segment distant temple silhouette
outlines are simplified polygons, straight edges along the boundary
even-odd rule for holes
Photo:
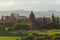
[[[43,16],[43,20],[42,20],[45,25],[47,22],[47,20],[45,16]]]
[[[16,20],[22,19],[26,19],[28,17],[24,16],[21,16],[17,13],[12,13],[8,16],[2,16],[2,18],[0,18],[4,21],[5,20],[15,20],[18,19]]]
[[[40,21],[41,23],[39,24],[39,23],[37,22],[34,14],[33,11],[31,11],[30,15],[29,15],[29,18],[28,18],[28,24],[31,29],[37,29],[42,26],[40,24],[44,24],[42,25],[43,28],[46,28],[48,26],[48,28],[50,28],[49,25],[51,25],[51,28],[52,28],[52,26],[57,26],[57,24],[59,24],[59,18],[57,17],[55,17],[53,13],[51,17],[47,18],[44,16],[42,17],[41,21]],[[48,20],[49,19],[49,20]],[[40,26],[39,25],[40,25]],[[43,26],[44,26],[44,27]],[[54,27],[53,27],[54,28]]]
[[[55,23],[56,21],[55,22],[55,17],[53,13],[51,17],[50,16],[50,21],[51,23]]]
[[[2,24],[0,25],[1,27],[0,27],[0,35],[3,35],[4,34],[4,35],[7,35],[7,31],[6,31],[7,29],[6,28],[8,28],[9,30],[12,30],[12,29],[16,31],[16,30],[19,30],[20,31],[21,28],[22,30],[26,29],[26,30],[35,30],[36,29],[37,30],[37,29],[40,30],[40,29],[60,29],[60,18],[58,16],[56,18],[53,13],[51,17],[45,17],[44,15],[43,17],[35,18],[35,16],[32,10],[28,18],[26,16],[21,16],[18,13],[13,13],[10,16],[2,16],[1,20],[2,20],[0,24]],[[7,23],[5,24],[5,22]],[[14,27],[16,28],[14,29]],[[23,22],[22,19],[23,19]],[[27,20],[27,19],[29,19]],[[19,23],[19,22],[21,22]],[[14,23],[12,24],[12,23]],[[20,21],[19,21],[20,20]]]
[[[32,10],[31,12],[28,19],[28,24],[32,30],[33,28],[36,29],[37,27],[37,25],[34,13],[33,12]]]
[[[9,21],[9,20],[12,20],[13,22],[16,22],[14,20],[28,19],[28,21],[26,22],[27,24],[26,24],[30,29],[38,29],[38,28],[50,28],[51,27],[52,28],[53,27],[54,28],[55,27],[56,29],[57,25],[60,25],[60,20],[58,16],[56,18],[53,13],[51,17],[45,17],[44,15],[43,17],[35,18],[35,16],[32,10],[28,18],[26,16],[19,16],[19,14],[18,13],[13,13],[10,16],[2,16],[2,19],[4,23],[4,20],[8,20]],[[39,19],[40,18],[40,19]],[[56,26],[56,27],[55,26]]]

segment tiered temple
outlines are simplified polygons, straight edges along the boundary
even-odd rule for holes
[[[33,13],[33,11],[31,11],[31,12],[28,19],[28,24],[32,30],[33,28],[36,29],[37,27],[36,23],[37,25],[35,17]]]

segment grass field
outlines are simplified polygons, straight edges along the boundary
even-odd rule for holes
[[[0,36],[0,40],[15,40],[20,39],[21,40],[20,37],[14,37],[4,36]]]
[[[57,36],[55,34],[60,34],[60,30],[54,30],[56,29],[52,30],[31,30],[25,31],[27,30],[21,31],[21,33],[26,34],[28,34],[28,36],[32,35],[34,33],[41,34],[42,35],[46,34],[53,37],[54,38],[55,37],[56,39]],[[17,39],[21,40],[21,35],[20,37],[16,37],[12,36],[14,37],[10,36],[0,36],[0,40],[19,40]],[[27,36],[23,36],[26,37],[27,37]],[[58,36],[60,37],[59,35]]]
[[[44,34],[52,35],[55,34],[60,34],[60,30],[55,29],[53,30],[33,30],[23,31],[22,33],[32,34],[33,33]]]

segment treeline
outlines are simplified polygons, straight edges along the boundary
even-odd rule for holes
[[[25,34],[21,35],[20,33],[20,38],[22,39],[15,39],[18,40],[60,40],[60,34],[56,34],[51,36],[51,35],[46,34],[42,35],[42,34],[33,33],[32,35],[28,36],[28,34]]]
[[[28,19],[21,19],[23,20],[19,20],[9,21],[11,20],[5,21],[1,21],[0,24],[0,28],[5,28],[5,30],[21,30],[19,29],[24,30],[30,30],[31,29],[29,25],[27,25]],[[36,29],[60,29],[60,24],[56,23],[51,23],[42,21],[38,19],[36,19],[36,25],[37,23]],[[34,29],[34,28],[33,27],[33,29]]]

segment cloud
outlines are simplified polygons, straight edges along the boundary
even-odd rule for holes
[[[14,2],[3,2],[5,3],[1,2],[0,1],[0,6],[12,6],[17,4],[16,2],[12,3]]]
[[[38,4],[42,2],[39,1],[31,1],[30,4]]]
[[[19,2],[17,1],[13,1],[11,0],[7,2],[0,2],[0,6],[13,6],[19,4]]]
[[[6,9],[7,10],[11,9],[11,10],[15,9],[19,8],[17,9],[21,9],[32,10],[48,10],[54,8],[55,5],[57,1],[53,0],[5,0],[7,1],[3,0],[0,0],[0,9],[5,10]]]
[[[33,4],[39,5],[37,4],[42,5],[48,5],[49,4],[50,5],[54,2],[50,1],[45,0],[47,1],[43,0],[8,0],[10,1],[5,2],[7,1],[3,2],[0,2],[0,5],[8,6],[11,5],[9,6],[13,5],[12,6],[19,4],[24,4],[35,5]]]
[[[56,0],[56,4],[60,4],[60,0]]]

